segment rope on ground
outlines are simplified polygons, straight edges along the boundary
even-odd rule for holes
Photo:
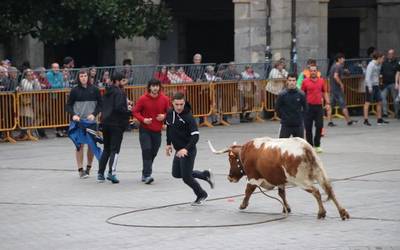
[[[234,227],[249,226],[254,225],[258,225],[276,221],[282,220],[288,217],[288,213],[285,206],[278,198],[267,195],[259,186],[260,192],[256,192],[254,194],[261,193],[270,198],[277,200],[281,203],[285,210],[284,215],[277,218],[267,219],[259,221],[247,223],[227,224],[205,225],[153,225],[133,224],[129,224],[113,222],[112,220],[119,217],[130,214],[138,213],[146,211],[162,209],[175,206],[186,205],[190,204],[190,202],[178,203],[141,209],[134,210],[114,215],[106,219],[105,222],[112,225],[141,228],[211,228]],[[345,181],[361,177],[378,174],[390,172],[399,172],[400,169],[391,169],[389,170],[376,171],[353,176],[339,179],[335,179],[333,182],[341,181]],[[361,220],[372,220],[396,222],[400,220],[392,220],[375,218],[365,217],[352,217],[352,219]],[[216,201],[226,199],[226,198],[241,197],[244,195],[242,194],[238,195],[228,196],[211,199],[207,201]],[[271,215],[271,213],[258,212],[257,214]],[[242,212],[245,213],[254,214],[254,212]]]

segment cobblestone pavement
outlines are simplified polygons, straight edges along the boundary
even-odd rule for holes
[[[162,146],[154,164],[154,183],[150,185],[141,184],[141,154],[137,132],[126,133],[119,160],[118,173],[121,184],[95,183],[96,161],[91,177],[81,181],[75,168],[72,143],[67,138],[52,138],[35,142],[19,142],[15,144],[0,143],[0,249],[361,249],[400,249],[400,122],[392,119],[390,125],[365,127],[360,124],[350,127],[345,126],[344,122],[338,121],[339,127],[327,128],[327,134],[322,140],[323,153],[321,157],[339,200],[352,217],[349,221],[341,221],[332,202],[324,203],[328,212],[325,220],[317,220],[317,204],[311,195],[298,188],[288,188],[287,195],[293,212],[285,219],[272,221],[282,217],[281,204],[258,193],[253,195],[246,213],[238,210],[244,191],[245,179],[234,185],[226,180],[228,169],[227,156],[212,155],[205,140],[210,139],[218,149],[227,146],[234,141],[241,143],[251,138],[265,136],[276,137],[279,125],[275,122],[240,124],[227,127],[202,128],[195,169],[212,169],[216,176],[216,188],[211,190],[206,182],[200,183],[208,191],[210,200],[202,207],[192,207],[188,203],[194,199],[193,193],[181,180],[173,179],[170,174],[172,159],[165,156]],[[134,227],[112,225],[106,222],[109,217],[131,211],[156,207],[160,208],[134,212],[111,219],[111,223],[142,226]],[[231,225],[254,224],[245,226],[197,228],[162,228],[166,227]],[[269,191],[271,195],[277,196],[277,191]],[[147,225],[161,228],[146,228]],[[267,220],[271,222],[255,224]]]

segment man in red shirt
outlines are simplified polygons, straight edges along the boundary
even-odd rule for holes
[[[139,139],[142,151],[143,168],[142,171],[142,182],[149,184],[153,182],[155,178],[151,177],[152,171],[152,164],[158,152],[161,142],[161,132],[163,124],[169,105],[169,98],[162,93],[161,92],[161,82],[156,79],[151,79],[147,85],[147,92],[139,98],[132,112],[134,117],[140,122],[139,133]]]
[[[311,145],[315,147],[317,153],[321,153],[322,149],[320,146],[321,137],[321,133],[323,126],[323,109],[322,102],[324,97],[326,106],[327,111],[330,107],[329,97],[326,86],[323,79],[318,77],[318,73],[317,66],[310,66],[310,78],[306,78],[303,82],[301,89],[303,90],[306,96],[306,100],[308,105],[308,109],[305,115],[305,121],[306,139]],[[315,136],[313,139],[312,127],[315,122]]]

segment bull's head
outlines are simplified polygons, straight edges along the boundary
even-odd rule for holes
[[[231,146],[225,149],[219,150],[217,152],[209,140],[208,144],[211,150],[214,154],[221,154],[228,153],[228,157],[230,165],[229,175],[228,175],[227,179],[231,182],[237,182],[245,175],[242,163],[240,159],[240,157],[241,145],[236,145],[235,143]]]

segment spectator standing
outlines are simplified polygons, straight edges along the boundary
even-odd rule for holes
[[[241,78],[241,74],[237,71],[236,67],[235,62],[230,62],[225,70],[219,72],[219,76],[223,79],[221,80],[240,80]]]
[[[96,65],[95,67],[94,65],[90,67],[89,72],[89,84],[90,84],[94,85],[98,87],[102,87],[100,82],[97,77],[97,72]]]
[[[104,71],[101,82],[102,84],[102,86],[106,87],[112,84],[110,77],[110,73],[107,69],[106,71]]]
[[[330,98],[331,108],[327,110],[328,121],[328,126],[333,127],[337,125],[332,121],[332,108],[337,105],[341,108],[344,116],[345,120],[349,126],[356,122],[350,118],[348,110],[345,102],[344,87],[344,83],[342,82],[344,71],[343,66],[345,61],[345,57],[343,53],[338,53],[335,57],[335,63],[331,67],[329,72],[330,94]]]
[[[388,102],[387,98],[390,93],[393,101],[395,100],[397,95],[395,87],[395,79],[398,66],[399,68],[399,63],[395,56],[395,49],[388,49],[387,56],[383,63],[381,67],[382,82],[383,84],[381,92],[382,98],[382,105],[383,117],[388,117]],[[398,105],[394,105],[395,116],[397,117],[399,109]]]
[[[12,66],[11,65],[8,69],[8,73],[10,88],[9,90],[11,91],[15,91],[17,88],[19,84],[18,81],[18,74],[19,72],[17,68]]]
[[[215,76],[214,67],[210,65],[208,66],[207,66],[204,75],[203,73],[202,81],[206,82],[210,82],[219,81],[222,79],[219,77]]]
[[[99,89],[95,86],[88,84],[88,71],[81,70],[78,74],[78,85],[72,89],[69,97],[67,103],[66,108],[67,112],[71,114],[73,121],[78,122],[85,119],[91,121],[95,121],[96,116],[98,115],[101,110],[102,105],[102,101]],[[84,145],[82,144],[79,149],[75,153],[77,166],[80,178],[86,178],[89,176],[92,165],[94,155],[88,146],[87,155],[87,165],[84,171],[83,166]]]
[[[184,183],[188,185],[192,189],[196,196],[196,200],[190,204],[194,206],[202,204],[208,196],[207,192],[206,192],[195,179],[201,179],[208,182],[212,189],[214,186],[213,176],[210,170],[201,171],[193,170],[195,159],[197,152],[196,145],[199,139],[199,132],[197,126],[190,109],[189,105],[185,105],[184,93],[177,92],[173,97],[172,106],[173,104],[173,110],[168,111],[166,120],[167,130],[167,138],[166,155],[170,156],[172,152],[172,146],[176,152],[174,156],[172,167],[172,176],[175,178],[182,178]]]
[[[168,76],[167,66],[163,65],[154,75],[154,78],[160,81],[162,85],[163,84],[170,84],[171,82]]]
[[[41,89],[50,89],[51,87],[51,86],[47,78],[46,74],[45,70],[46,71],[44,67],[40,67],[35,70],[36,77],[39,83],[40,83]]]
[[[60,68],[58,63],[52,63],[51,66],[51,70],[47,73],[47,77],[48,81],[50,84],[52,89],[59,89],[64,88],[64,82],[63,75],[60,71]]]
[[[161,82],[156,79],[151,79],[147,85],[147,93],[141,96],[138,100],[132,112],[134,117],[140,122],[139,133],[139,140],[141,145],[143,166],[142,173],[142,180],[146,185],[151,183],[155,180],[151,175],[153,162],[158,152],[161,142],[161,132],[166,113],[169,107],[169,99],[161,91]]]
[[[285,65],[283,61],[278,61],[275,65],[275,67],[270,71],[269,75],[269,79],[286,79],[288,75],[288,72],[285,70],[284,65]]]
[[[365,91],[366,95],[364,107],[364,125],[371,126],[368,119],[369,107],[370,103],[376,103],[377,123],[379,125],[388,123],[389,122],[382,119],[382,97],[381,92],[379,86],[379,81],[381,69],[381,66],[384,60],[384,55],[380,52],[374,52],[372,55],[373,60],[370,61],[367,67],[365,78]]]
[[[307,109],[307,105],[304,93],[297,89],[296,84],[296,74],[289,74],[287,78],[287,89],[284,89],[278,96],[275,107],[277,114],[281,119],[281,125],[279,131],[279,138],[289,138],[290,136],[304,138],[304,114]]]
[[[301,89],[304,79],[309,78],[310,78],[310,67],[312,66],[316,66],[317,64],[315,59],[308,59],[306,68],[302,71],[298,77],[297,82],[297,86],[300,90]],[[320,78],[321,76],[321,74],[318,70],[317,77]]]
[[[315,147],[317,153],[322,153],[321,142],[321,134],[323,126],[323,113],[322,100],[325,99],[326,110],[330,108],[330,104],[329,97],[324,80],[318,76],[317,66],[311,65],[309,68],[310,74],[310,78],[305,78],[302,84],[302,89],[306,96],[307,106],[308,104],[308,109],[305,115],[305,124],[306,138],[309,144]],[[313,124],[315,124],[315,136],[313,136]]]
[[[27,95],[23,95],[21,98],[20,105],[20,115],[22,123],[29,124],[27,125],[32,125],[33,122],[35,118],[34,105],[33,106],[34,100],[31,96]],[[39,83],[35,77],[33,71],[29,68],[25,70],[24,74],[24,78],[21,82],[21,84],[19,90],[22,91],[27,91],[40,90],[41,88]],[[30,132],[27,130],[21,130],[21,134],[17,137],[19,138],[17,139],[24,140],[28,138],[28,131],[30,135]]]
[[[11,86],[10,83],[10,79],[8,77],[8,71],[6,67],[2,66],[0,66],[0,91],[10,91]]]
[[[190,66],[188,72],[189,77],[195,82],[200,82],[204,71],[204,67],[205,66],[201,65],[202,61],[202,55],[198,53],[196,53],[193,57],[193,65]]]
[[[124,131],[129,124],[129,120],[131,112],[132,106],[129,105],[127,101],[127,96],[124,90],[125,81],[122,81],[123,77],[123,74],[119,72],[115,72],[112,77],[112,85],[106,87],[106,90],[103,99],[103,104],[101,120],[103,131],[102,129],[103,135],[104,149],[99,164],[98,176],[97,178],[98,182],[104,182],[105,179],[104,174],[106,167],[108,161],[109,165],[109,169],[107,179],[115,184],[120,182],[119,181],[116,175],[116,168]]]
[[[396,83],[395,88],[397,91],[397,96],[394,100],[396,106],[400,107],[400,61],[396,70]],[[397,117],[400,121],[400,111],[399,112],[398,110]]]

